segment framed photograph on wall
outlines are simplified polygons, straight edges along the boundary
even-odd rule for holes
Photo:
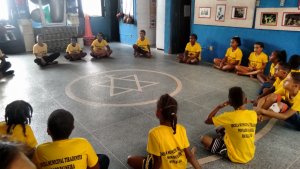
[[[260,25],[265,26],[277,26],[278,20],[278,13],[276,12],[262,12],[261,14],[260,21]]]
[[[247,7],[238,6],[234,6],[232,7],[232,11],[231,18],[233,19],[237,19],[246,20],[247,16]]]
[[[293,27],[300,27],[300,12],[283,12],[282,26]]]
[[[225,20],[226,5],[224,4],[217,4],[216,7],[216,11],[215,20],[217,21],[224,22]]]
[[[209,7],[199,7],[199,18],[210,18],[211,16],[211,8]]]

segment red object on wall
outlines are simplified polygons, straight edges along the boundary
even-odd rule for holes
[[[95,38],[95,37],[92,33],[90,21],[90,17],[89,16],[85,16],[85,30],[84,41],[84,45],[86,46],[90,46]]]

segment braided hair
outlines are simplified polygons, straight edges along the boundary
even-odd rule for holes
[[[177,109],[178,105],[176,100],[174,98],[167,94],[165,94],[161,96],[157,103],[157,107],[158,111],[160,108],[163,117],[165,121],[171,122],[171,126],[174,132],[172,133],[175,134],[176,134],[177,116]]]
[[[19,124],[22,125],[24,136],[26,136],[26,130],[25,125],[31,123],[31,119],[33,110],[32,106],[28,103],[22,100],[16,100],[6,106],[5,111],[5,121],[8,126],[7,130],[7,134],[12,134],[12,132],[15,126]]]

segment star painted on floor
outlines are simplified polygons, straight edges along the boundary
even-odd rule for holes
[[[159,84],[160,83],[155,82],[145,81],[140,81],[135,73],[132,75],[121,77],[116,77],[112,75],[107,75],[103,78],[108,78],[109,80],[99,83],[94,84],[94,86],[98,86],[103,87],[110,88],[110,97],[115,96],[126,93],[133,92],[143,92],[143,88],[149,87],[152,86]],[[128,86],[128,83],[129,84],[131,85]]]

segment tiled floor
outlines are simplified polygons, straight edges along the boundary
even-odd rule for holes
[[[4,120],[4,109],[7,104],[16,99],[22,99],[31,103],[34,109],[33,119],[31,124],[39,143],[50,141],[50,137],[46,134],[46,121],[49,115],[54,109],[63,108],[72,112],[76,119],[75,129],[71,137],[85,137],[91,142],[98,153],[107,153],[111,160],[110,169],[117,169],[128,168],[126,161],[128,154],[146,155],[147,132],[159,123],[154,114],[156,105],[154,101],[163,93],[173,93],[179,104],[179,122],[186,127],[191,145],[198,148],[197,155],[198,159],[212,155],[203,149],[199,142],[199,136],[214,132],[214,128],[204,124],[204,120],[212,108],[226,99],[228,88],[234,86],[242,86],[250,100],[254,98],[259,87],[258,83],[246,77],[239,77],[231,73],[222,72],[214,69],[208,64],[201,64],[196,66],[186,65],[176,63],[174,55],[165,55],[160,51],[154,51],[154,58],[150,59],[133,57],[131,47],[113,42],[112,47],[114,51],[111,59],[92,60],[89,55],[82,61],[72,62],[66,61],[63,57],[59,57],[59,64],[40,69],[33,62],[32,54],[11,55],[8,60],[12,62],[15,76],[0,80],[0,120]],[[202,168],[300,168],[299,133],[278,122],[271,131],[256,143],[257,149],[255,159],[245,165],[233,164],[223,159],[204,164]],[[260,123],[259,128],[265,126]]]

